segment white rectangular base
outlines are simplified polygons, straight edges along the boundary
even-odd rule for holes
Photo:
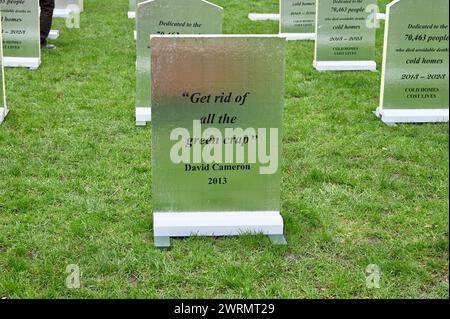
[[[135,19],[136,15],[136,12],[132,11],[128,11],[128,19]]]
[[[59,38],[60,34],[59,30],[50,30],[50,32],[48,38],[52,40],[55,40]]]
[[[72,14],[72,10],[68,9],[54,9],[53,13],[53,17],[56,18],[63,18],[65,19],[69,18]]]
[[[274,211],[272,212],[211,212],[167,213],[153,213],[154,227],[154,237],[175,237],[202,236],[237,236],[246,233],[258,233],[266,235],[283,235],[284,229],[284,222],[279,212]]]
[[[136,41],[137,39],[137,32],[138,31],[134,30],[133,35],[134,40]]]
[[[286,38],[287,41],[291,41],[308,40],[312,40],[312,41],[316,40],[316,34],[314,33],[280,33],[279,36],[283,38]]]
[[[449,109],[385,109],[381,110],[381,109],[377,107],[376,114],[383,122],[387,124],[404,123],[436,123],[449,122]]]
[[[377,19],[380,20],[386,20],[386,14],[382,13],[377,13],[376,16]]]
[[[135,115],[136,121],[136,126],[146,126],[148,122],[151,122],[151,115],[152,117],[151,108],[149,107],[136,107],[136,111]]]
[[[375,61],[314,61],[313,66],[319,71],[376,71],[377,66]]]
[[[280,19],[280,14],[266,14],[250,13],[249,15],[248,13],[248,18],[252,21],[279,21]]]
[[[6,117],[9,111],[8,108],[4,107],[2,108],[0,108],[0,124],[2,124]]]
[[[3,61],[5,67],[23,67],[32,69],[36,69],[40,66],[41,62],[40,58],[31,58],[11,57],[5,57],[4,56]]]

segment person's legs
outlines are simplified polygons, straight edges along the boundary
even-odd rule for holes
[[[40,25],[40,29],[41,45],[43,46],[47,45],[47,39],[51,29],[52,23],[53,13],[55,5],[55,0],[39,0],[40,8],[41,6]]]

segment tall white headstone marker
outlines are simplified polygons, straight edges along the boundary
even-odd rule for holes
[[[317,0],[316,13],[316,38],[314,67],[319,71],[358,70],[367,70],[376,71],[375,52],[375,43],[376,29],[378,25],[377,21],[373,16],[373,12],[369,9],[376,5],[377,0]]]
[[[170,246],[170,237],[182,237],[194,235],[209,236],[231,236],[246,233],[261,233],[269,235],[275,243],[285,243],[283,235],[283,220],[280,214],[282,127],[285,69],[284,56],[285,40],[277,36],[263,36],[209,35],[195,36],[182,35],[178,36],[154,36],[151,41],[152,71],[152,105],[154,112],[152,127],[152,191],[155,245],[161,247]]]
[[[449,0],[398,0],[388,4],[384,43],[384,52],[380,100],[380,104],[376,114],[386,123],[448,122],[449,116]]]

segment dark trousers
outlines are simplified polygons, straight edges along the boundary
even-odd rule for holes
[[[39,4],[41,8],[40,23],[40,31],[41,45],[45,45],[47,42],[47,38],[51,29],[52,23],[53,13],[55,6],[55,0],[39,0]]]

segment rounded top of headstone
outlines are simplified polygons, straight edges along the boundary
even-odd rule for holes
[[[138,9],[142,7],[169,7],[173,5],[188,7],[203,8],[213,8],[214,10],[218,10],[223,11],[223,8],[217,5],[205,0],[147,0],[149,1],[145,1],[138,3]]]

